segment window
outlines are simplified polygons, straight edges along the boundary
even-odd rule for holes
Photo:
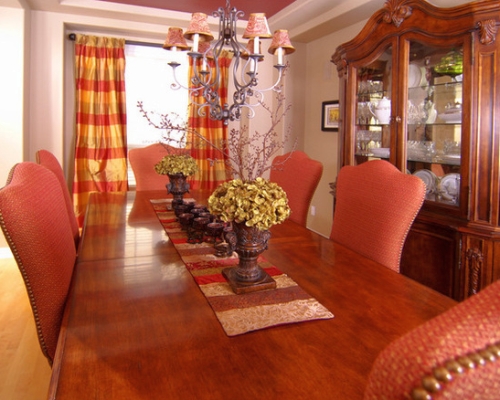
[[[188,66],[187,52],[176,52],[168,51],[160,47],[154,47],[142,45],[126,44],[125,49],[126,64],[125,73],[125,79],[127,103],[127,145],[129,149],[146,146],[160,141],[164,132],[150,125],[140,112],[137,106],[137,101],[142,101],[145,109],[156,114],[176,113],[184,123],[187,119],[188,92],[181,88],[177,90],[172,89],[171,85],[174,81],[172,69],[167,63],[174,60],[181,64],[176,70],[176,77],[183,86],[187,86]],[[134,176],[129,165],[128,175],[130,188],[135,188],[135,181]]]

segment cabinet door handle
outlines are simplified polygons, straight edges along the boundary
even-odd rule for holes
[[[400,116],[396,116],[395,119],[395,120],[397,123],[401,123],[402,119]]]

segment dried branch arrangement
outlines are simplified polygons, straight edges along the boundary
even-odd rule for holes
[[[251,135],[248,128],[244,126],[240,129],[231,129],[228,140],[220,143],[215,143],[206,138],[195,129],[188,127],[186,122],[181,121],[178,115],[170,113],[160,114],[149,112],[144,109],[143,102],[138,102],[138,107],[141,113],[147,120],[150,125],[165,132],[163,136],[164,143],[175,148],[188,148],[209,146],[220,153],[220,157],[209,160],[213,163],[223,161],[234,177],[246,181],[252,181],[273,167],[270,162],[291,138],[291,127],[287,128],[284,137],[280,139],[277,129],[292,105],[285,105],[285,97],[280,90],[276,90],[276,107],[273,109],[263,101],[258,102],[269,115],[271,122],[268,129],[264,132],[256,131]]]

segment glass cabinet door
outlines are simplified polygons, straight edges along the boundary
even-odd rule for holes
[[[356,80],[357,96],[357,101],[355,115],[355,153],[357,163],[365,162],[369,157],[378,157],[389,158],[390,152],[390,134],[392,86],[392,64],[391,59],[392,47],[388,47],[384,53],[377,59],[368,65],[358,68]]]
[[[410,46],[410,57],[408,65],[408,91],[406,113],[406,143],[407,171],[421,178],[426,183],[426,200],[458,206],[459,202],[462,128],[462,105],[463,51],[462,47],[444,48],[434,48],[413,41]]]

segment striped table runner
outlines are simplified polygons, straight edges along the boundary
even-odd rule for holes
[[[259,264],[277,283],[276,289],[260,291],[238,295],[233,292],[230,286],[222,275],[222,269],[239,264],[237,254],[230,257],[222,258],[216,257],[213,245],[208,243],[194,244],[187,243],[187,234],[181,228],[171,208],[171,199],[150,199],[158,218],[170,239],[178,251],[183,261],[209,303],[227,335],[233,336],[256,330],[279,325],[321,319],[329,319],[334,317],[332,313],[302,289],[292,279],[266,260],[263,256],[259,256]]]

